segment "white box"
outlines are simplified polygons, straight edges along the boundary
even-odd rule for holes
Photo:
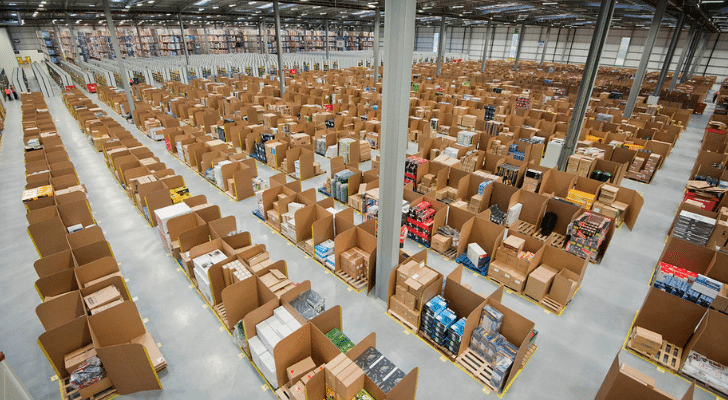
[[[484,251],[479,244],[473,242],[468,244],[467,251],[467,257],[473,264],[476,268],[478,266],[479,260],[482,256],[483,257],[487,256],[487,252]]]
[[[73,225],[67,228],[68,234],[73,233],[81,230],[85,228],[83,226],[80,222],[79,224]]]
[[[509,226],[514,223],[519,219],[522,208],[522,203],[518,203],[510,208],[509,208],[506,219],[505,224]]]
[[[199,267],[195,266],[193,270],[198,284],[199,289],[210,305],[214,305],[215,304],[212,293],[209,280],[208,273],[207,273],[209,268],[212,264],[206,267],[203,266]]]
[[[274,358],[270,352],[264,352],[259,358],[260,362],[256,364],[265,377],[273,388],[277,389],[278,387],[277,372],[276,374],[275,362]]]
[[[302,327],[302,326],[297,320],[293,319],[286,324],[289,329],[293,332]]]
[[[275,316],[272,317],[267,319],[266,321],[270,327],[272,329],[277,332],[279,328],[283,326],[283,325],[279,319]]]
[[[158,231],[165,247],[169,251],[171,251],[171,241],[168,234],[167,223],[170,219],[183,215],[188,214],[192,212],[191,208],[186,203],[183,202],[158,209],[154,211],[156,224],[157,224]]]
[[[280,325],[280,327],[276,328],[276,332],[281,338],[285,338],[293,333],[293,329],[292,331],[287,325]]]
[[[269,324],[265,323],[261,323],[256,326],[256,329],[259,337],[265,346],[268,351],[272,353],[275,346],[281,339],[275,331],[271,328]]]
[[[274,310],[274,314],[283,324],[287,324],[292,320],[294,320],[294,318],[286,308],[282,307],[279,307]]]

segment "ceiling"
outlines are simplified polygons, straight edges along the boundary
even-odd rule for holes
[[[440,25],[442,15],[446,16],[448,25],[467,26],[491,22],[498,24],[520,24],[574,28],[592,26],[599,12],[600,2],[593,0],[418,0],[417,13],[418,25]],[[201,26],[205,23],[228,25],[257,25],[265,18],[270,25],[273,21],[273,5],[268,1],[228,0],[109,0],[115,21],[130,24],[136,21],[143,25],[176,24],[179,13],[187,25]],[[384,5],[384,0],[280,0],[281,23],[284,27],[289,26],[322,29],[327,19],[332,29],[366,27],[372,27],[376,7]],[[60,24],[66,24],[66,12],[71,23],[97,25],[104,24],[103,0],[0,0],[0,25],[45,25],[53,21]],[[728,30],[728,0],[669,0],[668,12],[663,21],[662,26],[671,27],[676,24],[676,16],[685,11],[688,17],[687,25],[701,25],[712,31]],[[620,0],[615,8],[612,27],[646,28],[650,25],[656,0]]]

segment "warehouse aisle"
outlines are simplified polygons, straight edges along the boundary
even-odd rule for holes
[[[23,64],[22,68],[25,74],[27,81],[27,87],[28,91],[33,92],[37,92],[41,91],[39,83],[36,77],[31,65],[27,64]]]
[[[581,289],[560,318],[514,295],[504,295],[503,304],[537,323],[539,349],[506,394],[505,399],[593,399],[647,292],[650,274],[663,248],[665,238],[697,151],[710,108],[704,116],[695,116],[650,186],[626,180],[622,184],[644,193],[645,205],[633,232],[624,227],[618,230],[601,265],[590,265]],[[160,377],[164,390],[127,396],[134,399],[226,398],[273,399],[272,394],[262,390],[263,381],[239,352],[218,321],[172,259],[166,255],[155,229],[148,226],[105,166],[102,154],[94,152],[65,108],[60,97],[46,100],[81,182],[87,186],[92,210],[112,247],[143,318],[148,318],[147,328],[162,345],[161,350],[170,366]],[[495,398],[484,394],[481,386],[451,363],[441,362],[439,353],[409,333],[385,314],[386,303],[356,293],[250,214],[256,205],[253,198],[235,203],[166,151],[163,142],[153,142],[92,96],[93,100],[155,153],[158,158],[183,177],[192,194],[206,194],[208,202],[219,205],[223,215],[236,215],[239,229],[249,230],[254,242],[266,244],[274,259],[286,259],[292,281],[311,280],[313,288],[325,297],[327,306],[342,305],[345,333],[356,343],[372,331],[378,333],[378,348],[405,372],[419,365],[418,399],[448,399],[456,389],[459,398]],[[0,319],[0,337],[10,338],[2,350],[36,399],[58,398],[57,384],[49,379],[54,373],[34,340],[43,330],[33,311],[39,302],[31,287],[36,278],[31,266],[37,256],[25,230],[27,225],[19,198],[24,185],[19,103],[11,103],[0,153],[0,186],[5,196],[0,197],[0,222],[6,227],[0,234],[0,249],[5,254],[0,271],[0,293],[5,294]],[[680,397],[689,384],[668,374],[661,374],[651,365],[624,352],[621,358],[656,379],[659,387]],[[476,293],[490,294],[497,285],[466,272],[464,280]],[[429,264],[446,275],[454,269],[455,264],[430,251]],[[304,189],[322,186],[323,176],[303,182]],[[275,172],[258,163],[259,174],[267,178]],[[698,389],[695,399],[712,399],[716,397]],[[406,248],[419,251],[417,244],[407,240]]]

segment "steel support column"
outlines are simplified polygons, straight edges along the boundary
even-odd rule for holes
[[[269,55],[268,42],[269,42],[268,37],[268,30],[265,22],[265,18],[263,18],[261,23],[261,27],[263,34],[262,39],[263,37],[263,46],[265,57],[266,62],[268,62]]]
[[[207,27],[207,22],[205,21],[203,25],[203,32],[205,44],[205,54],[210,54],[210,45]]]
[[[689,71],[688,75],[688,79],[692,79],[692,78],[696,71],[698,67],[702,61],[704,54],[705,48],[711,36],[709,32],[706,32],[704,36],[700,41],[698,47],[696,51],[696,58],[692,64]]]
[[[472,26],[469,32],[468,39],[467,52],[468,58],[469,60],[470,53],[472,46],[472,37],[474,29]],[[467,30],[467,27],[466,28]]]
[[[373,72],[373,76],[376,83],[379,79],[380,51],[380,23],[381,25],[380,16],[380,10],[378,6],[375,10],[374,23],[374,34],[373,53],[374,59]]]
[[[327,18],[325,21],[325,38],[324,43],[326,60],[328,61],[329,57],[329,22]]]
[[[484,37],[483,42],[483,53],[481,67],[481,73],[485,71],[487,55],[489,46],[488,45],[488,33],[491,26],[489,22],[486,22]],[[495,28],[493,26],[493,32]]]
[[[282,97],[286,90],[285,83],[285,74],[283,64],[281,32],[279,6],[278,0],[273,0],[274,10],[276,43],[278,64],[279,79],[281,96]]]
[[[541,66],[543,66],[547,49],[548,44],[549,42],[551,26],[547,27],[546,35],[545,39],[541,56],[540,65]]]
[[[518,70],[518,65],[520,58],[522,47],[523,42],[525,38],[525,31],[526,27],[525,22],[521,25],[521,29],[519,33],[519,40],[518,42],[516,55],[514,63],[514,70]]]
[[[65,19],[70,33],[73,52],[74,52],[74,62],[77,62],[81,57],[81,52],[78,47],[78,38],[75,33],[75,29],[71,23],[69,14],[66,11],[65,15]]]
[[[382,130],[393,134],[382,135],[380,170],[386,171],[391,179],[382,180],[380,184],[379,221],[377,244],[376,284],[375,288],[377,297],[386,301],[388,296],[390,271],[398,264],[399,254],[399,245],[404,178],[404,168],[407,145],[407,136],[409,101],[411,80],[416,6],[417,0],[386,0],[385,7],[387,14],[385,20],[385,70],[383,81],[382,116]]]
[[[674,90],[679,80],[679,76],[683,65],[686,59],[687,55],[690,50],[690,45],[693,40],[696,33],[696,28],[693,24],[690,29],[687,37],[683,47],[681,53],[679,60],[676,65],[673,75],[668,88],[670,92]]]
[[[660,96],[672,59],[678,43],[685,20],[685,14],[681,14],[675,27],[663,64],[660,75],[659,75],[654,94],[652,95],[656,96]]]
[[[142,35],[141,35],[139,26],[138,21],[135,21],[135,27],[137,34],[137,38],[139,43],[140,49],[140,54],[142,58],[144,55],[143,44],[142,39]]]
[[[706,63],[702,76],[704,76],[707,72],[708,66],[709,66],[716,48],[718,43],[719,43],[721,35],[721,33],[718,33],[718,34],[715,41],[711,51],[709,55],[709,57]]]
[[[135,109],[132,95],[129,83],[129,79],[124,64],[121,54],[120,47],[114,24],[112,18],[110,9],[109,0],[103,0],[104,9],[108,27],[110,33],[112,44],[120,75],[122,79],[122,83],[126,94],[129,110],[125,110],[131,113]]]
[[[444,54],[446,25],[446,17],[443,15],[441,18],[441,23],[439,35],[439,42],[437,58],[436,71],[436,75],[440,76],[443,58]]]
[[[690,44],[690,47],[688,52],[688,56],[685,63],[683,69],[682,67],[682,72],[679,83],[684,83],[687,79],[688,73],[693,62],[695,53],[699,43],[702,38],[702,30],[696,29],[694,37]]]
[[[64,60],[66,60],[66,56],[65,51],[62,44],[61,39],[60,31],[56,23],[52,24],[54,31],[55,37],[54,39],[56,40],[57,44],[61,51],[61,56],[62,56]]]
[[[565,143],[560,155],[558,162],[558,166],[561,171],[565,170],[568,159],[574,152],[581,130],[588,107],[599,67],[599,63],[604,45],[607,38],[616,2],[616,0],[604,0],[601,4],[599,14],[597,18],[582,78],[578,91],[576,101],[567,131]]]
[[[634,109],[646,72],[648,64],[667,6],[667,0],[661,0],[657,5],[650,28],[636,73],[635,74],[633,84],[631,88],[623,116],[625,118],[630,118]]]

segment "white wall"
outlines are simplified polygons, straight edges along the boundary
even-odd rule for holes
[[[586,61],[594,28],[562,29],[553,27],[549,35],[545,50],[545,61],[582,64]],[[631,37],[630,43],[624,67],[634,68],[638,66],[649,29],[639,28],[632,29],[616,28],[610,30],[600,61],[601,66],[614,66],[618,50],[623,37]],[[482,58],[485,26],[476,27],[446,27],[445,52],[467,52],[472,60]],[[540,61],[544,49],[538,47],[539,36],[545,42],[547,27],[527,26],[520,60]],[[705,74],[717,76],[719,82],[728,77],[728,36],[722,34]],[[488,51],[490,59],[507,59],[515,26],[500,25],[496,27],[494,40]],[[648,71],[658,71],[663,64],[673,29],[664,28],[659,31],[648,65]],[[415,51],[432,51],[434,32],[439,32],[439,26],[419,26],[415,46]],[[699,66],[696,70],[696,75],[702,75],[707,65],[710,52],[719,35],[713,33],[704,49],[704,55]],[[671,67],[671,72],[675,69],[682,50],[687,42],[688,28],[684,28]],[[463,47],[463,37],[466,41]]]
[[[11,75],[13,68],[17,67],[18,65],[15,54],[13,50],[12,44],[8,35],[6,28],[0,28],[0,70],[4,69],[9,78],[10,74]]]

